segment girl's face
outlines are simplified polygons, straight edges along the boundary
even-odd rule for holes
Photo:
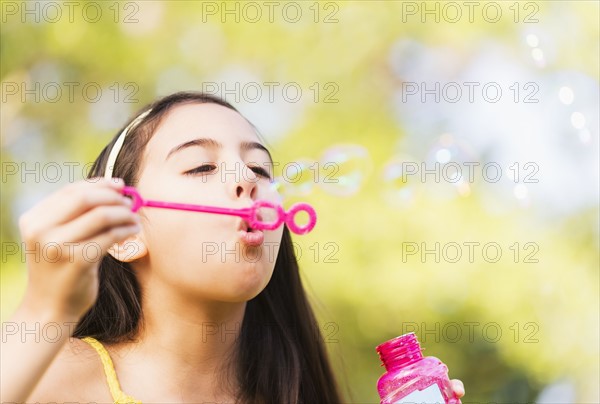
[[[175,106],[163,120],[148,143],[142,161],[142,169],[137,187],[142,197],[146,199],[234,208],[248,208],[255,200],[264,199],[279,202],[279,196],[269,184],[273,172],[271,160],[251,125],[237,112],[217,104],[207,103],[203,104],[193,103]],[[232,302],[241,302],[249,300],[261,292],[270,280],[278,253],[284,226],[272,231],[264,230],[264,243],[258,246],[247,244],[240,236],[240,228],[246,229],[242,218],[235,216],[152,208],[145,208],[140,211],[142,230],[138,236],[148,251],[142,259],[146,273],[141,275],[155,277],[196,299]]]

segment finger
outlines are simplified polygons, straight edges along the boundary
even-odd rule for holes
[[[454,380],[451,380],[453,390],[457,396],[458,394],[459,398],[465,395],[465,391],[464,387],[463,382],[457,379],[452,379]]]
[[[29,223],[32,232],[38,234],[53,227],[67,222],[79,216],[86,211],[100,205],[110,204],[115,205],[119,204],[124,205],[128,204],[129,198],[125,198],[118,189],[119,185],[110,180],[103,179],[96,182],[89,182],[82,181],[71,184],[54,193],[44,201],[33,208],[28,214],[29,217],[35,217],[35,223]]]
[[[64,190],[63,197],[60,201],[64,206],[64,198],[69,198],[69,206],[61,209],[60,207],[55,215],[57,223],[62,224],[74,219],[89,210],[100,205],[111,205],[126,204],[130,203],[130,199],[125,197],[121,192],[124,184],[121,179],[117,183],[112,179],[107,179],[101,178],[96,181],[86,182],[88,181],[81,182],[71,189],[67,186]]]
[[[122,189],[125,184],[123,179],[122,178],[114,177],[110,178],[98,177],[94,177],[90,178],[87,178],[83,180],[83,182],[88,183],[103,183],[118,190]]]
[[[113,227],[139,224],[139,219],[137,215],[131,211],[129,206],[107,205],[109,206],[99,206],[87,212],[75,219],[57,228],[48,235],[48,239],[61,242],[68,241],[77,242],[92,238],[108,230]]]

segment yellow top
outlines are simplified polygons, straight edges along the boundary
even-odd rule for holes
[[[86,337],[81,339],[86,342],[98,352],[103,366],[110,392],[114,401],[114,404],[142,404],[141,401],[137,400],[132,397],[127,395],[121,390],[114,367],[113,363],[108,352],[100,342],[94,338],[90,337]]]

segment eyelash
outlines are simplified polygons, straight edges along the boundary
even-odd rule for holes
[[[213,165],[203,165],[188,171],[183,174],[187,175],[191,175],[191,176],[205,172],[210,171],[211,171],[217,167]],[[268,172],[268,171],[263,168],[259,167],[248,167],[251,169],[257,174],[264,177],[269,179],[271,178]],[[204,169],[207,167],[211,168],[209,169],[211,170]]]

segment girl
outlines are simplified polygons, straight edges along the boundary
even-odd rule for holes
[[[238,208],[250,206],[256,199],[278,200],[271,187],[273,162],[251,123],[241,116],[234,107],[219,98],[200,93],[185,93],[169,95],[148,106],[105,148],[95,162],[87,180],[68,185],[27,211],[18,221],[26,251],[38,251],[50,242],[63,246],[57,259],[28,259],[29,280],[23,302],[11,320],[23,330],[40,330],[51,324],[59,330],[56,338],[32,338],[25,333],[3,338],[2,373],[2,402],[31,402],[198,403],[290,403],[321,404],[342,402],[314,315],[303,289],[288,227],[263,232],[264,240],[243,235],[248,226],[240,217],[150,208],[131,213],[131,201],[120,193],[124,185],[135,186],[144,199]],[[90,259],[90,245],[98,248],[101,259]],[[461,382],[455,381],[457,391],[462,392]]]

